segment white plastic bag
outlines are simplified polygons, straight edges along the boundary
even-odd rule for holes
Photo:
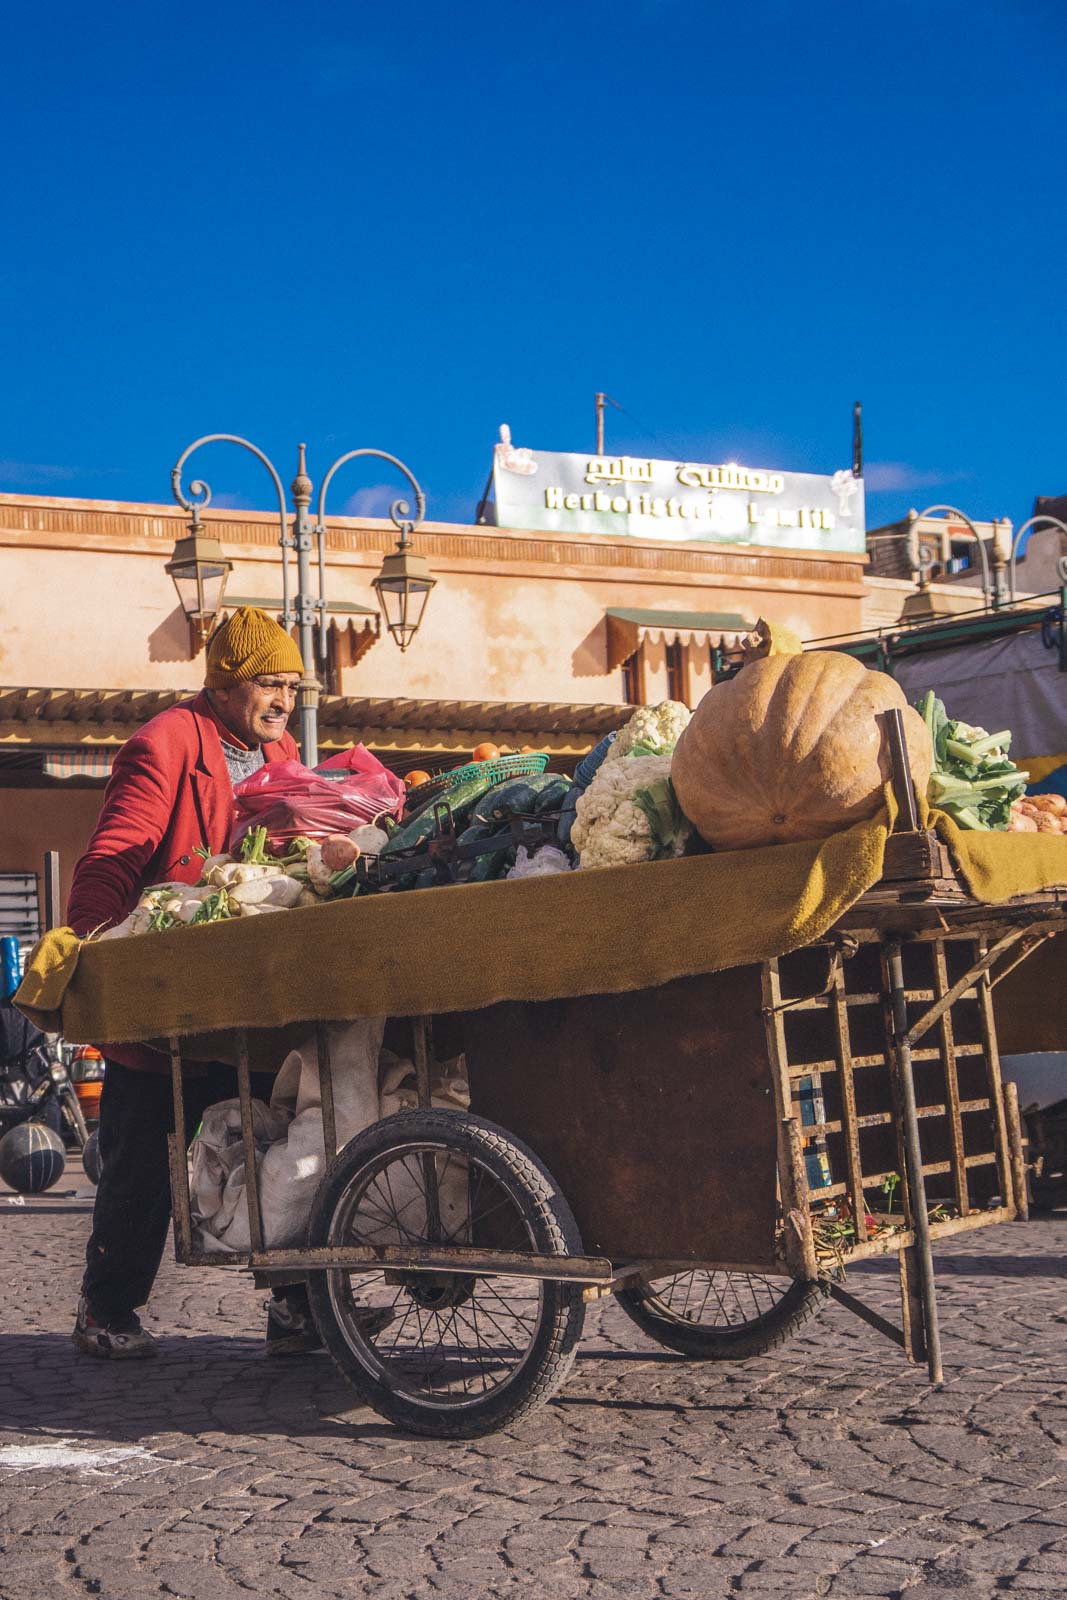
[[[326,1167],[315,1031],[311,1033],[287,1056],[275,1081],[270,1108],[254,1100],[253,1110],[264,1243],[267,1248],[302,1244],[312,1201]],[[239,1103],[233,1099],[210,1108],[191,1150],[194,1214],[207,1243],[240,1252],[250,1247]],[[379,1118],[378,1060],[385,1019],[375,1018],[328,1026],[333,1083],[338,1148]]]
[[[508,879],[557,874],[572,871],[571,863],[566,853],[552,845],[545,845],[536,850],[532,857],[527,851],[526,847],[519,845],[515,865],[505,874]]]

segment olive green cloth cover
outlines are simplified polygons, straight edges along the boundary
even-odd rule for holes
[[[80,943],[68,928],[49,933],[35,948],[15,1002],[40,1027],[82,1042],[129,1042],[222,1031],[242,1026],[261,1031],[305,1020],[431,1014],[473,1009],[504,1000],[537,1000],[649,988],[680,977],[758,962],[817,940],[881,875],[889,819],[885,815],[824,840],[553,876],[360,897],[294,911],[112,941]],[[992,903],[1067,881],[1067,840],[1044,835],[965,834],[939,815],[935,820],[975,898]]]

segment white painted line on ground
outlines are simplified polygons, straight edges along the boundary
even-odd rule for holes
[[[17,1472],[36,1470],[64,1471],[79,1474],[108,1475],[135,1462],[139,1464],[164,1464],[161,1459],[141,1446],[88,1448],[73,1441],[62,1440],[51,1444],[0,1447],[0,1471],[5,1468]]]

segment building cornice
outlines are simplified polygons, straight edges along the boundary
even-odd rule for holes
[[[707,579],[720,585],[734,583],[741,587],[778,587],[860,593],[863,587],[866,558],[847,553],[793,550],[759,546],[713,546],[591,535],[578,539],[567,535],[427,521],[416,534],[421,554],[459,570],[497,568],[562,577],[622,579],[630,574],[652,581]],[[0,543],[66,549],[90,548],[156,555],[161,544],[171,544],[188,518],[177,506],[0,494]],[[376,564],[397,539],[396,529],[385,519],[329,518],[326,547],[335,556],[357,565]],[[277,550],[278,522],[264,513],[208,509],[202,517],[227,547],[242,547],[256,560],[255,550]]]

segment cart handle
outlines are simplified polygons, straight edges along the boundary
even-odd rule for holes
[[[909,763],[902,710],[894,707],[880,714],[889,750],[892,775],[892,785],[898,808],[897,832],[915,832],[920,830],[920,820],[915,790]]]

